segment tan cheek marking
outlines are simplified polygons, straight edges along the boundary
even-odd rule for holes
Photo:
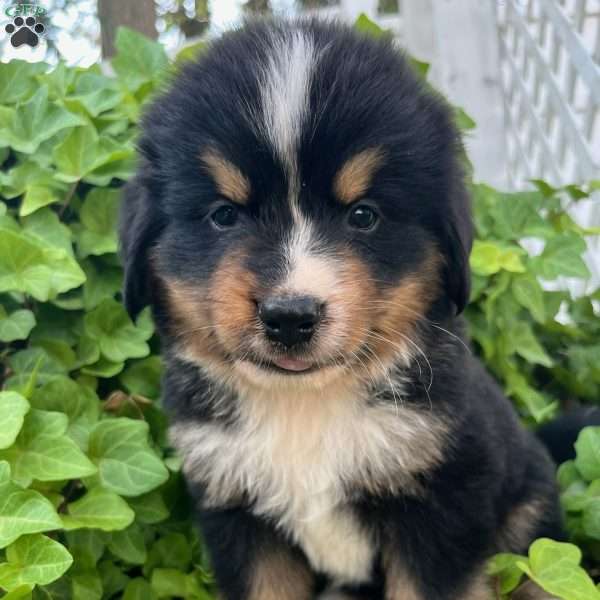
[[[438,255],[432,253],[424,262],[417,272],[407,276],[396,286],[386,291],[373,305],[379,310],[374,323],[374,334],[370,344],[371,350],[382,360],[391,358],[404,348],[411,353],[415,352],[414,330],[417,322],[423,318],[432,304],[439,289],[439,269],[440,259]]]
[[[206,150],[201,155],[201,160],[204,164],[214,180],[218,190],[222,195],[231,200],[240,204],[246,204],[250,195],[250,182],[235,165],[226,159],[215,150]]]
[[[371,148],[362,151],[352,157],[343,165],[334,178],[333,190],[336,197],[344,204],[348,204],[353,202],[365,194],[370,185],[374,173],[381,164],[383,160],[383,153],[381,148]]]
[[[358,257],[348,253],[342,256],[341,265],[337,285],[328,298],[328,305],[333,313],[332,318],[345,326],[342,336],[336,331],[331,333],[338,336],[342,341],[341,348],[347,351],[354,350],[363,343],[366,334],[370,327],[370,318],[373,308],[371,302],[377,295],[367,266]]]
[[[294,558],[281,549],[276,549],[267,557],[262,557],[254,567],[250,594],[248,600],[312,600],[313,578],[308,568],[298,560]]]
[[[165,277],[159,278],[166,291],[168,310],[171,320],[170,328],[172,335],[190,356],[199,361],[208,361],[221,360],[223,356],[218,347],[208,311],[207,290],[201,286],[194,286],[176,279]]]
[[[256,323],[255,307],[252,300],[257,287],[255,277],[243,264],[243,260],[240,255],[234,254],[223,259],[216,269],[209,287],[208,298],[215,326],[216,335],[229,352],[235,352],[239,349],[244,337],[248,336],[249,331]]]
[[[165,289],[169,314],[171,318],[171,335],[178,340],[187,355],[202,364],[222,363],[226,356],[226,352],[234,352],[239,348],[242,336],[252,326],[254,318],[254,309],[251,301],[254,278],[242,265],[240,258],[235,254],[222,261],[216,270],[216,274],[207,286],[195,285],[172,278],[161,276],[160,280]]]

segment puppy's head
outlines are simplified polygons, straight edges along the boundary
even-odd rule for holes
[[[459,141],[447,106],[420,84],[391,42],[368,39],[339,26],[306,22],[255,24],[224,36],[195,64],[186,69],[147,114],[143,124],[142,163],[136,179],[128,186],[122,220],[122,243],[126,273],[125,301],[131,313],[152,302],[162,335],[177,352],[213,371],[254,386],[318,386],[353,373],[373,379],[399,361],[410,361],[416,350],[417,325],[428,315],[461,312],[469,294],[468,255],[472,238],[469,208],[458,162]]]

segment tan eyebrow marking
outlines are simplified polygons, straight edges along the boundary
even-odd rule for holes
[[[364,150],[358,153],[345,162],[336,175],[334,179],[333,190],[337,198],[344,204],[348,204],[356,200],[365,193],[377,168],[381,165],[384,155],[382,149],[377,147]]]
[[[210,149],[203,152],[200,157],[210,174],[214,180],[218,190],[222,195],[231,200],[240,204],[247,204],[250,194],[250,183],[247,177],[232,163],[215,150]]]

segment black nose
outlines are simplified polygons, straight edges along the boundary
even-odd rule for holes
[[[317,299],[307,296],[293,296],[289,297],[272,297],[259,304],[258,313],[259,317],[263,323],[267,337],[272,340],[283,344],[287,347],[291,347],[302,342],[307,342],[312,337],[320,318],[321,306]]]

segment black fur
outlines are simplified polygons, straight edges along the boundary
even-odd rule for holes
[[[222,258],[242,245],[247,254],[245,266],[267,289],[277,284],[282,260],[280,248],[293,222],[286,198],[289,181],[274,149],[248,123],[245,106],[260,112],[261,74],[270,57],[272,36],[288,36],[297,28],[308,32],[321,54],[309,94],[309,107],[298,153],[302,186],[298,203],[331,249],[349,248],[362,259],[383,291],[414,271],[428,249],[437,248],[443,258],[441,290],[419,323],[420,342],[431,364],[431,373],[415,364],[395,369],[410,391],[403,402],[446,418],[450,428],[442,463],[419,476],[426,493],[375,494],[359,487],[350,491],[352,511],[379,543],[370,583],[348,590],[373,600],[382,600],[385,581],[384,552],[400,560],[425,600],[467,599],[471,584],[489,556],[499,550],[522,552],[537,535],[562,536],[552,463],[539,442],[521,427],[509,401],[475,358],[464,348],[460,314],[469,297],[469,255],[472,239],[471,211],[460,165],[460,141],[447,104],[422,85],[391,41],[370,39],[338,25],[311,24],[256,23],[223,36],[195,63],[185,68],[168,92],[155,101],[143,120],[140,170],[125,196],[121,232],[125,272],[125,302],[132,315],[151,302],[163,343],[167,371],[164,388],[165,404],[174,423],[215,423],[236,428],[235,393],[224,384],[217,404],[214,396],[221,383],[177,355],[177,339],[171,334],[171,317],[160,279],[162,275],[193,284],[206,284],[214,274]],[[204,485],[189,480],[219,584],[226,600],[246,599],[256,559],[270,549],[289,554],[291,561],[311,568],[303,552],[270,518],[254,515],[252,501],[244,497],[221,507],[203,508]],[[383,217],[374,233],[350,233],[345,223],[347,209],[331,196],[331,181],[344,162],[360,150],[375,146],[385,148],[385,159],[368,192]],[[217,232],[208,217],[220,201],[214,183],[200,167],[199,154],[207,147],[216,148],[250,180],[252,193],[235,229]],[[543,508],[519,543],[502,541],[513,510],[534,499],[543,499]],[[383,382],[374,382],[372,392],[378,403],[396,401]],[[328,573],[315,573],[314,595],[331,583]]]

